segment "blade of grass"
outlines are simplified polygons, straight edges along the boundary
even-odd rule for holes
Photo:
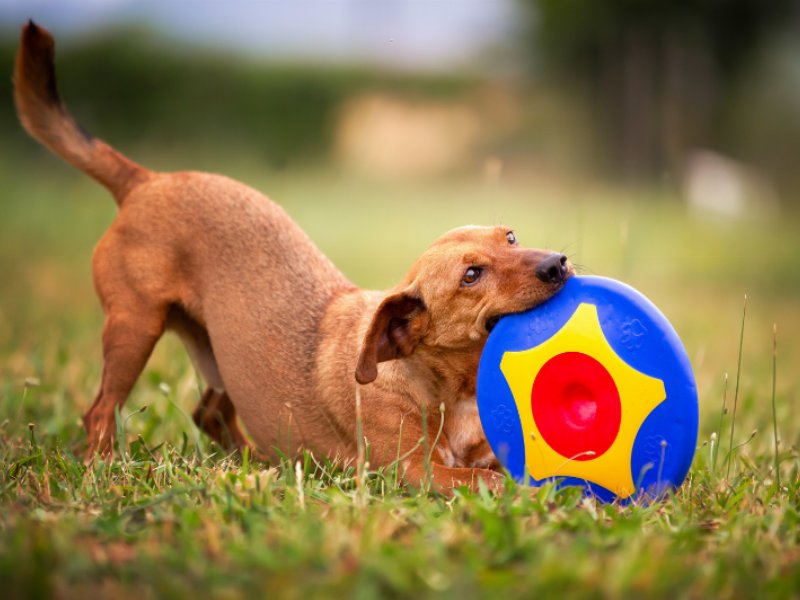
[[[722,407],[720,413],[719,424],[716,436],[716,451],[713,455],[712,466],[712,473],[716,473],[716,465],[717,459],[721,445],[723,432],[722,432],[724,416],[727,410],[726,403],[728,384],[729,376],[727,372],[724,375],[724,382],[722,400]]]
[[[734,447],[730,449],[727,459],[728,461],[732,460],[732,456],[736,450],[740,449],[748,444],[754,439],[758,432],[758,430],[754,429],[746,440],[740,443]]]
[[[776,402],[776,382],[777,360],[777,324],[773,323],[773,333],[772,390],[772,411],[773,423],[774,445],[774,464],[776,481],[778,490],[781,490],[781,484],[779,466],[779,443],[777,425]]]
[[[733,457],[733,444],[739,389],[741,368],[744,330],[746,316],[747,300],[747,296],[745,293],[744,297],[743,310],[741,324],[739,349],[738,354],[738,360],[733,411],[731,425],[730,439],[729,448],[726,479],[730,479],[731,462]]]
[[[356,475],[357,498],[360,503],[364,503],[364,481],[366,473],[365,460],[365,453],[363,433],[362,407],[361,400],[360,385],[356,385],[355,393],[357,452]]]

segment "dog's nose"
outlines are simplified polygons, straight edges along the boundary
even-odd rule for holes
[[[535,274],[538,279],[546,283],[560,283],[566,280],[568,274],[567,259],[566,255],[558,253],[554,253],[539,262],[535,269]]]

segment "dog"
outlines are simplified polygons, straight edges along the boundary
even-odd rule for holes
[[[349,282],[281,208],[255,190],[221,175],[196,172],[159,173],[144,168],[78,126],[60,99],[55,76],[53,37],[30,20],[23,28],[14,73],[15,101],[20,122],[33,138],[110,190],[120,211],[95,248],[92,259],[93,279],[105,315],[102,342],[104,364],[99,392],[83,418],[88,440],[87,460],[110,451],[114,433],[115,408],[122,407],[159,338],[168,330],[177,332],[207,386],[193,416],[197,426],[225,449],[240,449],[250,443],[239,422],[265,456],[294,455],[303,450],[346,461],[357,461],[368,445],[370,466],[398,466],[406,482],[413,486],[429,482],[435,489],[452,490],[453,486],[502,485],[503,476],[481,429],[475,397],[477,366],[488,333],[501,316],[530,309],[557,293],[574,271],[564,254],[521,246],[510,228],[467,226],[446,233],[422,253],[397,287],[383,292],[362,290]]]

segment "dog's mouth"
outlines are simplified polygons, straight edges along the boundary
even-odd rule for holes
[[[500,320],[501,319],[507,316],[523,312],[530,309],[524,309],[520,311],[515,311],[504,313],[498,314],[487,319],[485,324],[485,328],[488,334],[492,331]],[[533,308],[537,305],[535,305],[529,308]]]
[[[495,327],[501,318],[512,314],[516,314],[530,310],[538,306],[547,300],[540,301],[526,308],[519,311],[514,311],[495,315],[488,318],[485,323],[485,329],[489,334]],[[565,280],[555,285],[555,289],[551,297],[560,291],[562,287],[566,284],[566,281],[574,274],[570,272],[565,279]]]
[[[506,315],[500,314],[491,317],[486,320],[485,326],[487,333],[491,333],[494,328],[502,317]]]

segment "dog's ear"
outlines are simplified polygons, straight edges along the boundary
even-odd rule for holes
[[[367,330],[358,360],[355,376],[357,381],[362,384],[370,383],[377,378],[377,363],[411,355],[424,335],[429,323],[429,313],[423,301],[417,294],[407,291],[402,291],[388,296],[379,305]]]

